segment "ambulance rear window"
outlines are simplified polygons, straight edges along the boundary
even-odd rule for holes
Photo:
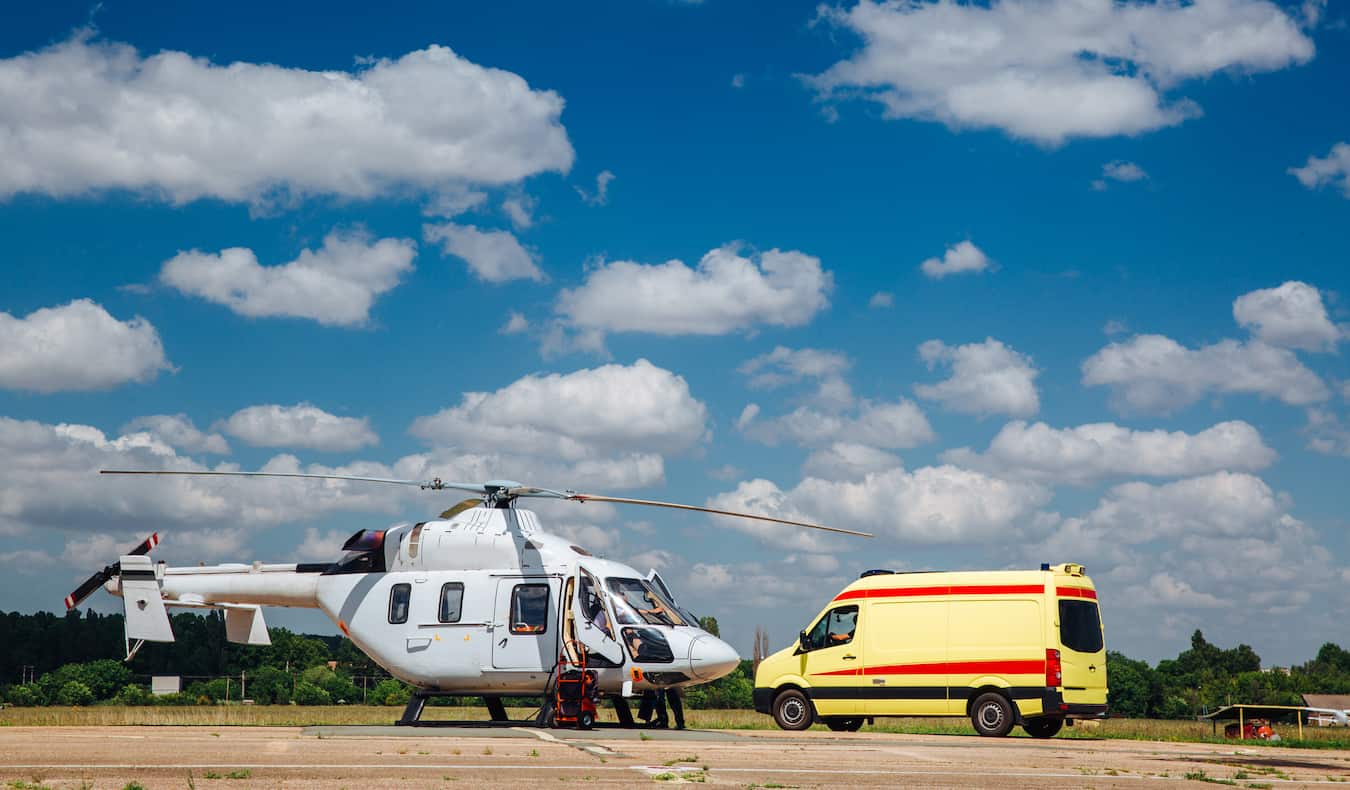
[[[1084,600],[1064,600],[1059,600],[1060,640],[1063,646],[1074,651],[1086,653],[1095,653],[1102,649],[1103,641],[1098,610],[1096,602]]]

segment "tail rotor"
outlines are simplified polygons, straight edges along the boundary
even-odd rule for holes
[[[70,594],[64,600],[67,611],[73,609],[81,603],[96,590],[110,579],[120,573],[120,562],[116,562],[91,575]],[[158,545],[160,539],[158,533],[154,533],[126,554],[133,555],[143,555],[147,554]]]

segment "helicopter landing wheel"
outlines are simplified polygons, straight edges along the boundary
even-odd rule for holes
[[[595,715],[588,711],[580,714],[577,721],[578,729],[589,730],[593,728],[595,721]]]

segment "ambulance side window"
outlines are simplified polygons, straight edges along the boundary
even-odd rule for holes
[[[411,585],[407,583],[402,583],[391,586],[388,614],[388,622],[392,624],[401,624],[406,623],[408,619]]]
[[[858,606],[852,605],[837,608],[830,611],[816,623],[807,636],[807,646],[810,651],[851,643],[855,633],[858,611]]]

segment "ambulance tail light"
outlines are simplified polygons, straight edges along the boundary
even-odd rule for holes
[[[1058,688],[1062,683],[1062,668],[1060,651],[1056,649],[1046,649],[1046,665],[1045,676],[1046,686],[1052,688]]]

